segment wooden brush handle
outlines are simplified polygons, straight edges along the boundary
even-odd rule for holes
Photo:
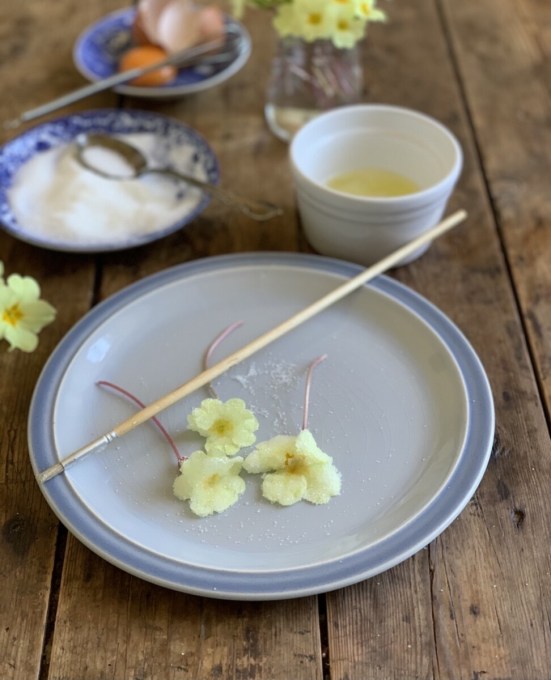
[[[70,464],[107,444],[114,439],[124,435],[190,394],[209,383],[232,367],[240,363],[279,338],[337,302],[375,277],[391,268],[420,247],[433,240],[463,221],[466,217],[466,212],[461,210],[452,214],[437,225],[393,252],[302,310],[203,372],[120,423],[110,432],[105,434],[39,474],[38,478],[40,482],[44,482],[60,473]]]

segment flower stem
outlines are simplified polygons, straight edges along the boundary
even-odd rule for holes
[[[146,405],[134,395],[125,389],[111,382],[103,380],[99,380],[96,384],[101,387],[106,387],[120,393],[141,408],[145,408]],[[155,416],[151,419],[164,436],[175,454],[179,463],[186,459],[181,455],[172,437],[171,436],[159,420]]]
[[[244,321],[236,321],[226,328],[217,336],[215,338],[206,349],[203,360],[203,370],[207,370],[210,359],[212,355],[221,342],[235,330],[243,325]],[[213,398],[218,398],[218,394],[210,382],[207,387],[210,393]]]
[[[306,380],[304,400],[303,413],[303,419],[302,430],[306,430],[308,426],[310,392],[312,377],[313,370],[322,362],[327,358],[327,354],[323,354],[312,361],[308,368]]]

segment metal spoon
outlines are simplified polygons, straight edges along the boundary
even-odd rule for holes
[[[265,221],[283,213],[281,208],[270,203],[240,196],[220,187],[168,167],[158,168],[148,166],[147,160],[140,150],[125,141],[104,134],[94,133],[82,133],[76,136],[76,158],[86,168],[108,179],[132,179],[147,173],[165,174],[183,181],[220,200],[226,205],[239,208],[244,214],[257,221]],[[118,170],[106,169],[92,159],[91,149],[100,149],[110,154],[117,163]]]
[[[233,61],[241,51],[245,50],[243,37],[229,26],[224,42],[218,39],[197,45],[169,55],[155,63],[121,72],[117,72],[110,76],[74,90],[51,101],[24,112],[17,118],[3,122],[2,127],[7,130],[17,129],[23,123],[28,122],[95,94],[128,82],[141,75],[152,72],[165,65],[173,65],[179,67],[186,67],[196,64],[209,65]]]

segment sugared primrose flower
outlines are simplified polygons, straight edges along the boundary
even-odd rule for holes
[[[202,401],[201,405],[193,410],[188,417],[188,428],[206,437],[205,448],[206,453],[212,455],[235,455],[241,448],[252,445],[256,441],[255,433],[259,426],[258,421],[252,412],[246,408],[245,402],[238,398],[233,398],[223,402],[218,399],[209,398]]]
[[[243,460],[239,455],[231,458],[224,456],[213,456],[199,450],[193,453],[180,464],[180,473],[173,483],[173,492],[177,498],[184,501],[189,500],[190,509],[196,515],[203,517],[224,511],[234,504],[245,490],[245,482],[240,476]]]
[[[201,517],[223,512],[236,503],[245,490],[245,482],[240,475],[242,469],[251,474],[263,474],[262,494],[270,502],[288,506],[303,500],[316,504],[325,504],[341,491],[341,475],[330,457],[319,448],[307,427],[309,394],[312,370],[325,358],[325,354],[310,364],[306,381],[303,426],[298,436],[279,435],[257,445],[256,449],[245,458],[235,455],[241,448],[254,444],[258,421],[242,400],[237,398],[224,402],[213,398],[205,399],[188,417],[188,427],[206,438],[205,451],[197,450],[186,459],[181,456],[168,432],[156,422],[176,453],[179,464],[179,473],[173,483],[173,493],[179,500],[188,501],[192,512]],[[142,402],[126,390],[110,382],[100,381],[100,385],[107,386],[120,392],[142,407]]]
[[[341,474],[333,463],[332,458],[320,449],[308,427],[309,396],[312,374],[315,367],[326,359],[324,354],[312,362],[308,369],[304,401],[303,427],[297,436],[281,435],[260,443],[245,459],[241,458],[239,467],[227,468],[227,476],[220,477],[218,472],[213,476],[211,459],[220,456],[223,449],[216,447],[217,439],[211,439],[211,448],[208,455],[196,451],[193,470],[188,470],[185,462],[181,466],[181,477],[188,477],[187,481],[179,484],[186,484],[186,492],[184,496],[177,495],[182,498],[195,498],[190,506],[193,511],[200,501],[202,510],[207,514],[220,511],[213,507],[214,497],[210,492],[212,484],[228,485],[233,491],[238,483],[241,466],[247,473],[263,475],[262,494],[270,502],[288,506],[303,500],[316,504],[325,504],[334,496],[339,495],[341,490]],[[208,436],[222,411],[223,404],[216,399],[202,401],[200,409],[196,409],[187,420],[196,427],[194,414],[205,408],[206,401],[209,411],[208,427],[201,432]],[[229,400],[240,403],[238,411],[233,412],[233,427],[237,432],[247,420],[245,405],[241,400]],[[236,493],[231,497],[226,493],[224,497],[224,509],[236,502],[241,493]]]
[[[262,490],[263,496],[269,501],[286,506],[292,505],[303,499],[315,504],[325,504],[333,497],[340,494],[341,486],[341,475],[333,463],[332,458],[318,447],[313,436],[309,430],[303,429],[297,436],[279,435],[267,441],[259,443],[254,451],[246,457],[243,467],[248,473],[263,473]]]

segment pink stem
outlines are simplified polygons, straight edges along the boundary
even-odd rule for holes
[[[107,387],[122,394],[141,408],[145,408],[146,405],[139,399],[127,390],[111,382],[100,380],[96,384],[102,387]],[[172,437],[171,436],[159,420],[155,416],[151,419],[165,437],[176,456],[178,461],[181,462],[186,458],[180,454]]]
[[[238,321],[233,323],[221,332],[210,344],[205,352],[203,360],[203,370],[207,370],[210,359],[212,355],[221,342],[235,330],[243,325],[244,321]],[[219,396],[209,382],[208,388],[212,395],[216,398]]]
[[[303,421],[302,430],[306,430],[308,425],[309,408],[310,390],[313,370],[322,362],[327,358],[327,353],[318,357],[309,365],[306,380],[305,393],[304,398],[303,417]]]

